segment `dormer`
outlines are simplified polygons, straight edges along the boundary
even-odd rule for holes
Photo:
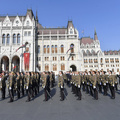
[[[18,15],[17,15],[13,23],[13,26],[22,26],[22,24]]]
[[[3,22],[3,26],[6,27],[11,26],[11,22],[9,17],[7,16],[9,15],[7,15]]]
[[[68,33],[68,34],[72,35],[76,32],[75,31],[72,21],[68,21],[67,29]]]
[[[25,21],[24,22],[24,26],[32,26],[32,22],[29,16],[30,15],[27,15]]]

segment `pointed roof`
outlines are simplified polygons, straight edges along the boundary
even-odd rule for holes
[[[38,23],[38,18],[37,11],[36,9],[36,20]]]
[[[95,28],[94,35],[94,40],[98,40],[96,29]]]

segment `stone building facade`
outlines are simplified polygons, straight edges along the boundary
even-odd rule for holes
[[[24,57],[23,55],[25,51],[25,48],[23,48],[19,49],[16,53],[16,49],[28,42],[27,47],[30,54],[29,69],[29,71],[53,71],[57,74],[60,70],[65,71],[71,70],[73,71],[98,70],[102,70],[102,69],[106,71],[111,70],[115,72],[119,72],[120,61],[120,51],[102,51],[100,47],[100,42],[98,39],[96,31],[95,31],[94,35],[94,39],[93,39],[89,37],[84,37],[80,38],[78,30],[75,28],[72,21],[68,21],[68,23],[66,27],[58,28],[48,28],[44,27],[39,23],[37,14],[36,12],[36,16],[34,16],[33,11],[29,9],[28,8],[26,15],[24,16],[0,16],[0,64],[2,68],[3,71],[8,70],[8,71],[12,71],[16,65],[16,71],[25,71],[24,64]]]

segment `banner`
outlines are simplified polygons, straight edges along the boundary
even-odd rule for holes
[[[29,61],[30,53],[24,53],[24,65],[25,71],[29,71]]]

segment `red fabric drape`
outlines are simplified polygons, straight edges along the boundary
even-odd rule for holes
[[[30,53],[24,53],[24,63],[25,71],[29,71],[29,61]]]

